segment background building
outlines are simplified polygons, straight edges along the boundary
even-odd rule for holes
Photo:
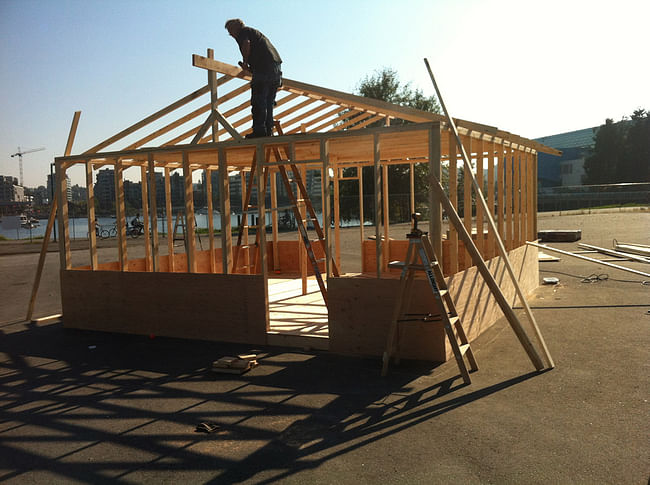
[[[582,178],[584,174],[584,162],[591,152],[595,143],[594,138],[599,127],[593,127],[580,130],[537,138],[535,141],[563,151],[563,155],[558,157],[544,153],[538,153],[538,182],[541,187],[574,186],[582,184]]]

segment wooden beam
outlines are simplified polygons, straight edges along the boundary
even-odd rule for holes
[[[88,160],[85,165],[86,183],[86,195],[88,227],[90,258],[90,265],[92,270],[96,270],[98,266],[97,247],[97,235],[96,231],[97,223],[95,213],[95,202],[92,165]]]
[[[520,153],[518,150],[513,153],[513,181],[512,185],[513,187],[512,191],[513,197],[513,248],[520,246],[520,219],[521,215],[520,208]]]
[[[83,154],[90,154],[95,153],[104,148],[111,145],[116,142],[154,121],[155,121],[178,108],[190,102],[208,92],[209,87],[206,85],[184,97],[125,129],[88,150]]]
[[[487,192],[488,198],[487,202],[488,208],[487,213],[488,211],[490,217],[495,217],[495,182],[494,175],[496,146],[494,142],[490,142],[488,149],[488,155],[487,159],[488,167],[488,187]],[[488,231],[487,248],[487,254],[488,258],[492,258],[495,253],[495,235],[490,231]]]
[[[232,245],[231,222],[230,194],[228,168],[225,149],[219,149],[218,153],[219,173],[219,188],[221,227],[222,268],[223,275],[232,273]]]
[[[365,237],[364,232],[364,221],[365,217],[364,210],[364,204],[363,181],[363,166],[357,166],[358,180],[359,209],[360,231],[360,247],[362,249]]]
[[[373,134],[373,165],[374,185],[374,213],[375,235],[376,259],[376,270],[378,280],[381,276],[382,266],[382,251],[380,227],[380,222],[381,192],[380,147],[379,134]]]
[[[204,169],[205,179],[205,188],[207,208],[208,229],[209,243],[209,264],[211,274],[216,272],[214,237],[213,205],[212,175],[212,172],[210,168]]]
[[[326,275],[328,283],[331,275],[331,266],[332,252],[330,230],[331,222],[330,189],[329,185],[330,178],[329,174],[330,160],[328,140],[321,140],[320,145],[320,157],[322,161],[323,173],[322,177],[323,183],[323,199],[322,203],[323,223],[323,232],[325,241]]]
[[[465,228],[470,235],[472,234],[472,227],[473,223],[472,218],[472,197],[471,174],[466,173],[471,170],[471,159],[473,150],[471,137],[466,136],[461,138],[466,152],[468,154],[470,165],[463,165],[463,220]],[[470,266],[468,262],[470,258],[469,250],[468,252],[466,248],[464,252],[465,269]]]
[[[281,89],[287,91],[338,104],[343,107],[355,108],[375,114],[380,114],[415,122],[432,121],[446,122],[445,118],[439,115],[411,108],[398,106],[382,101],[295,81],[287,78],[283,78],[283,85]],[[484,133],[496,141],[498,139],[519,145],[523,144],[536,150],[556,155],[561,155],[561,151],[546,146],[542,144],[487,125],[454,118],[456,125],[465,133],[473,131]],[[250,80],[250,76],[245,75],[241,68],[194,54],[192,58],[193,66],[215,71],[235,77]]]
[[[442,269],[443,263],[442,238],[442,207],[441,202],[434,191],[429,190],[429,231],[434,252]],[[429,170],[429,187],[435,182],[434,175],[438,180],[442,180],[441,149],[441,137],[440,126],[433,126],[428,130]]]
[[[295,133],[300,132],[305,132],[306,124],[301,124],[295,129],[288,129],[289,127],[301,122],[305,119],[316,114],[322,112],[332,105],[328,103],[323,103],[295,117],[288,120],[282,120],[282,125],[285,129],[285,134]]]
[[[490,289],[499,303],[514,331],[538,370],[542,369],[543,365],[532,344],[527,337],[523,328],[505,299],[501,294],[499,288],[473,243],[470,236],[465,243],[471,250],[474,261],[483,275],[488,286],[491,279],[495,287]],[[532,326],[538,340],[542,347],[546,359],[550,367],[554,368],[554,363],[540,330],[519,284],[502,241],[499,237],[495,237],[499,250],[499,254],[503,260],[517,295]],[[447,118],[448,123],[455,136],[457,144],[460,148],[465,167],[470,165],[452,118],[447,110],[426,58],[425,63],[436,92],[438,98]],[[487,206],[481,189],[471,171],[469,171],[477,194],[477,198],[486,210]],[[495,222],[488,214],[488,224],[493,233],[497,232]],[[444,193],[439,182],[434,188]],[[467,237],[466,233],[463,237]]]
[[[58,208],[59,191],[55,188],[47,224],[41,248],[37,269],[27,310],[26,321],[31,321],[32,319],[36,298],[40,284],[51,233],[54,226]],[[72,148],[81,113],[81,111],[76,111],[73,116],[71,126],[66,144],[64,155],[69,156]],[[56,180],[51,180],[54,188]]]
[[[527,153],[522,151],[521,156],[520,181],[521,198],[520,225],[520,239],[522,245],[528,240],[527,231],[527,213],[528,209],[527,188]]]
[[[194,212],[192,170],[190,166],[188,152],[183,152],[183,172],[185,192],[185,211],[187,246],[187,260],[189,273],[196,273],[197,269],[196,260],[195,220]]]
[[[340,171],[341,169],[336,165],[335,160],[333,160],[334,176],[333,182],[334,194],[333,205],[334,219],[335,253],[335,259],[337,268],[341,269],[341,249],[340,226]]]
[[[451,203],[454,208],[457,208],[458,201],[457,190],[457,175],[458,171],[457,166],[457,161],[456,142],[455,142],[453,133],[450,129],[448,133],[449,143],[449,198]],[[450,224],[449,227],[449,270],[451,275],[455,274],[459,271],[458,258],[459,247],[458,242],[458,234],[454,226]]]
[[[477,203],[475,204],[476,212],[476,221],[477,243],[477,247],[484,259],[486,259],[484,235],[483,208],[481,204]],[[477,181],[482,190],[484,190],[484,143],[481,138],[476,144],[477,151],[476,174]]]
[[[118,243],[118,250],[120,269],[122,271],[128,271],[128,261],[126,235],[125,195],[124,192],[123,169],[122,161],[119,157],[115,162],[114,170],[115,188],[115,197],[116,219]]]
[[[437,180],[433,187],[442,201],[451,224],[455,226],[461,238],[469,252],[478,270],[483,277],[493,296],[502,310],[505,316],[527,354],[537,370],[541,370],[545,367],[541,358],[537,352],[526,332],[499,287],[494,277],[490,272],[472,240],[471,236],[466,230],[455,209],[446,196],[443,187]]]
[[[257,187],[258,223],[256,231],[258,236],[259,248],[259,257],[258,264],[261,269],[263,284],[265,323],[266,330],[270,330],[268,292],[268,270],[267,259],[266,236],[266,190],[264,169],[262,169],[263,163],[266,159],[266,154],[262,143],[256,144],[256,161],[258,161],[258,168],[255,172]]]
[[[278,272],[280,268],[278,244],[278,230],[279,232],[278,222],[277,187],[277,172],[269,172],[269,178],[271,202],[272,247],[273,251],[273,268],[274,272]]]
[[[502,145],[497,145],[497,185],[498,185],[496,206],[498,218],[497,223],[499,237],[503,240],[505,239],[505,163],[505,159],[507,153]]]
[[[152,234],[152,253],[153,271],[157,273],[160,269],[159,254],[159,242],[157,212],[158,211],[157,204],[157,191],[155,175],[155,163],[153,154],[149,154],[148,161],[148,169],[149,191]]]
[[[149,204],[147,176],[147,166],[141,166],[141,189],[142,211],[143,225],[145,245],[145,267],[146,271],[151,272],[153,271],[152,255],[151,248],[151,232]]]
[[[165,202],[167,226],[167,235],[168,255],[169,265],[168,263],[169,272],[175,272],[174,244],[174,238],[172,224],[173,211],[171,191],[171,170],[167,167],[165,167],[164,172]]]
[[[513,247],[513,181],[513,164],[514,152],[512,148],[508,148],[506,152],[505,165],[505,180],[504,184],[505,190],[505,229],[506,233],[505,242],[505,246],[507,250],[511,250]]]
[[[390,220],[389,207],[388,170],[388,165],[382,165],[382,200],[383,204],[382,208],[383,224],[383,240],[382,269],[384,272],[388,272],[388,268],[390,249],[390,236],[389,232]]]
[[[63,168],[62,163],[56,163],[56,173],[55,177],[57,189],[59,193],[59,209],[58,213],[59,231],[59,246],[61,269],[71,269],[70,235],[69,230],[68,208],[66,170]]]

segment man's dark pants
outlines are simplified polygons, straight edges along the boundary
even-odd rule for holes
[[[273,110],[277,90],[281,84],[281,75],[280,66],[278,65],[270,69],[269,72],[254,72],[251,84],[251,100],[253,124],[253,136],[271,136],[273,128]]]

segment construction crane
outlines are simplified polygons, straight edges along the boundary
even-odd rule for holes
[[[12,158],[18,156],[19,158],[19,175],[20,185],[23,186],[23,166],[22,155],[30,153],[45,150],[45,148],[44,147],[22,151],[21,151],[20,147],[18,147],[18,151],[14,154],[11,155]]]

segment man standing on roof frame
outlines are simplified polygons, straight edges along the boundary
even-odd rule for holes
[[[251,93],[251,101],[253,125],[253,131],[246,138],[272,136],[273,124],[273,110],[277,90],[281,85],[281,65],[282,61],[277,51],[270,41],[262,33],[255,29],[244,25],[243,21],[239,19],[231,19],[226,22],[225,27],[230,35],[237,41],[243,58],[239,63],[243,70],[252,72]]]

